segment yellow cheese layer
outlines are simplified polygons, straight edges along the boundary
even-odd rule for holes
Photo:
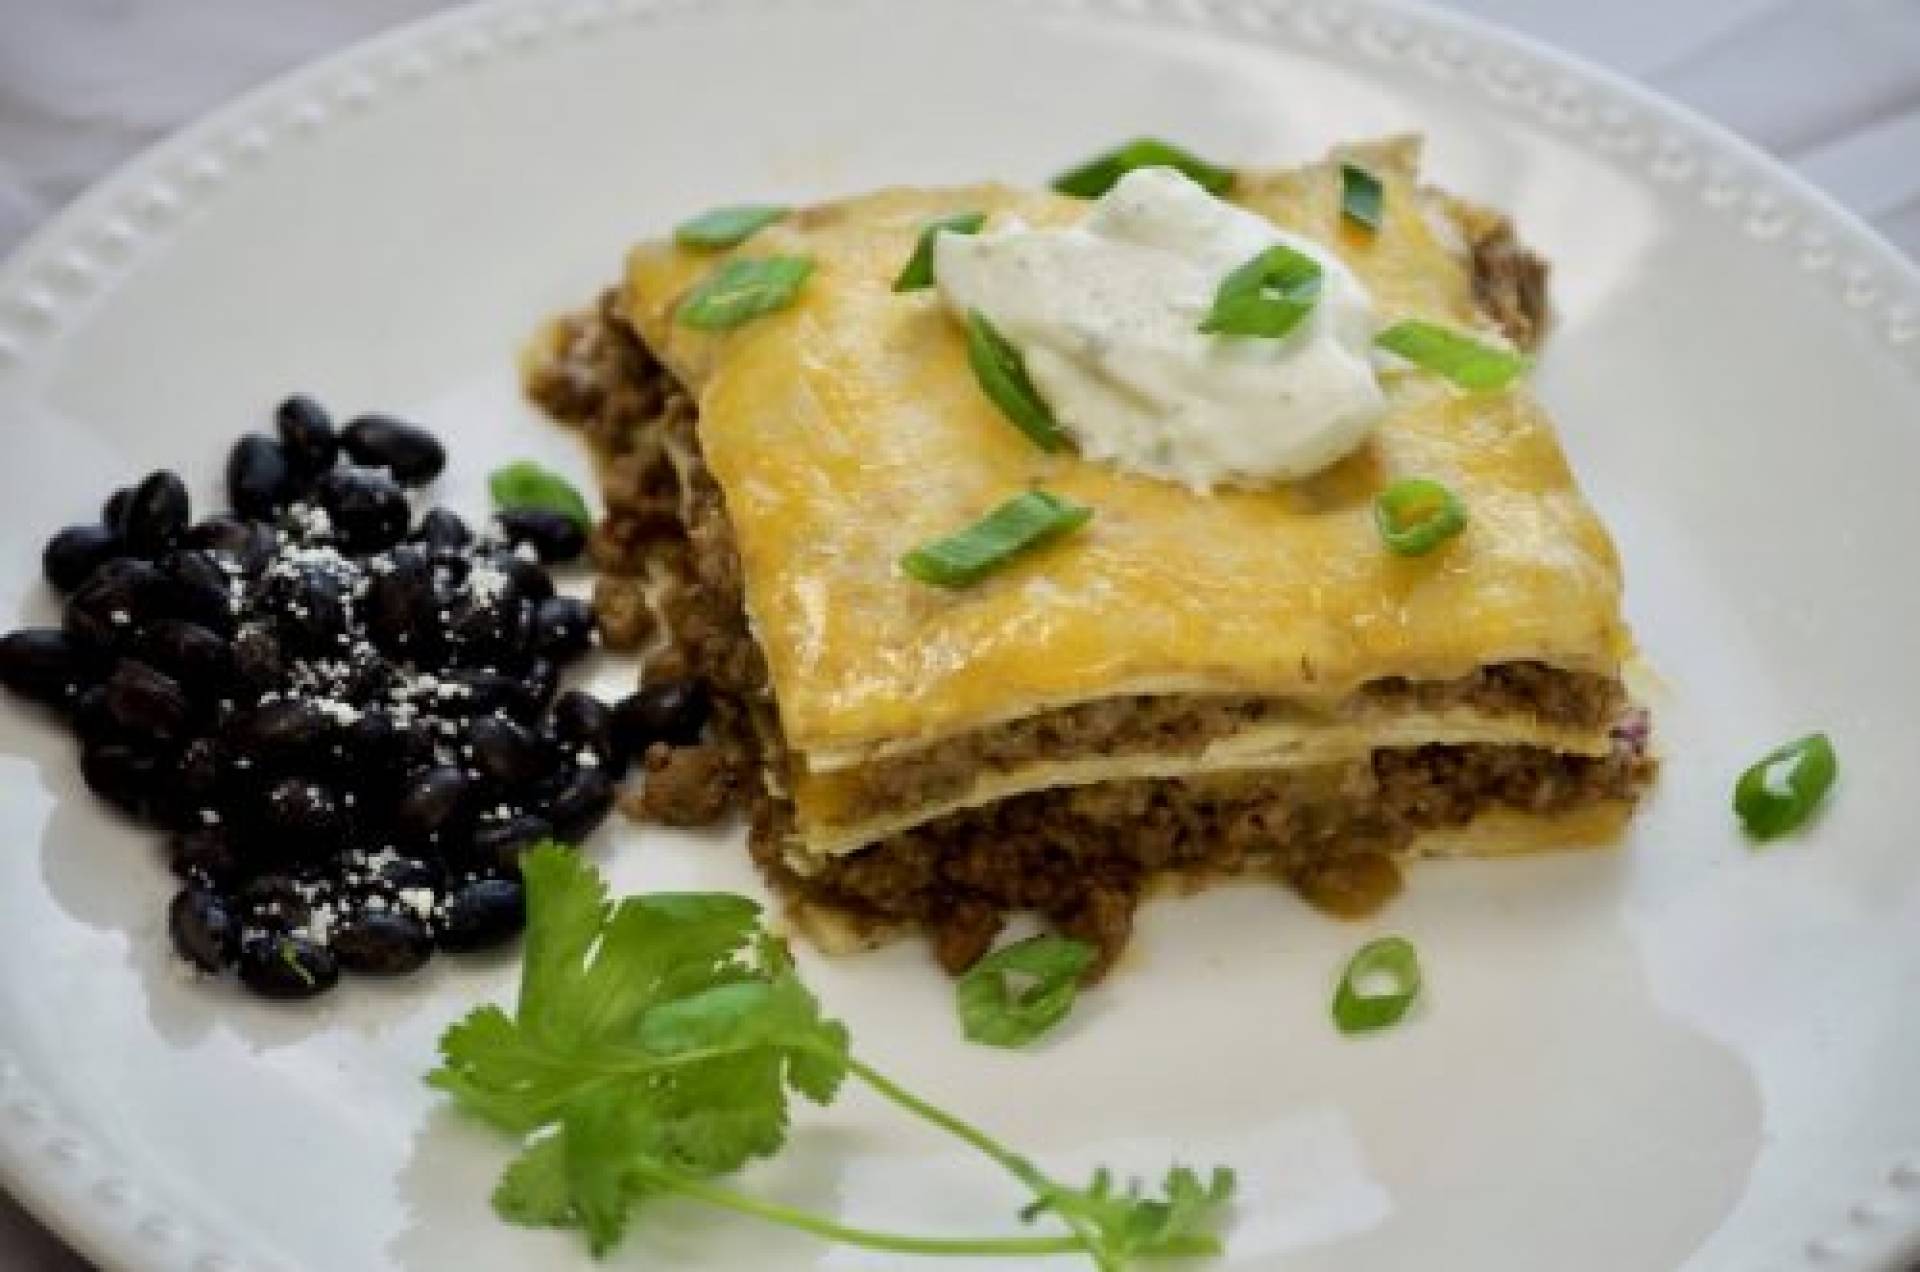
[[[961,333],[932,290],[896,295],[890,287],[927,218],[964,209],[1058,225],[1085,215],[1082,201],[984,184],[945,190],[891,189],[797,213],[726,254],[644,245],[630,256],[626,300],[629,321],[699,401],[699,438],[737,534],[750,618],[767,657],[783,730],[795,752],[842,752],[950,734],[1054,705],[1138,691],[1215,691],[1332,700],[1377,677],[1452,680],[1483,664],[1522,659],[1611,674],[1627,647],[1615,550],[1574,483],[1549,421],[1527,388],[1470,396],[1423,372],[1390,375],[1390,414],[1364,448],[1321,475],[1285,488],[1204,495],[1070,455],[1044,455],[983,396],[968,365]],[[1370,287],[1387,323],[1408,316],[1477,327],[1468,262],[1421,214],[1411,143],[1360,152],[1385,182],[1386,221],[1375,236],[1341,224],[1338,163],[1240,179],[1236,200],[1339,251]],[[1009,496],[1036,483],[1096,509],[1089,526],[967,590],[945,591],[906,578],[897,562],[913,546],[966,525]],[[810,255],[817,267],[793,307],[726,333],[700,333],[672,321],[677,301],[722,259],[779,254]],[[1447,482],[1471,510],[1465,534],[1418,560],[1387,553],[1372,520],[1372,496],[1395,479],[1413,474]]]

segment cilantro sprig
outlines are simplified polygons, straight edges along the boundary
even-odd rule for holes
[[[510,1223],[583,1229],[596,1255],[613,1248],[648,1198],[672,1193],[837,1242],[893,1253],[1024,1257],[1079,1253],[1104,1272],[1117,1272],[1136,1257],[1212,1255],[1221,1249],[1213,1229],[1233,1192],[1233,1173],[1216,1169],[1205,1181],[1188,1167],[1174,1167],[1158,1195],[1117,1188],[1103,1169],[1086,1188],[1067,1187],[991,1136],[897,1084],[853,1055],[846,1025],[825,1015],[751,900],[726,894],[651,894],[611,901],[599,872],[570,850],[549,843],[521,859],[529,907],[521,986],[514,1012],[483,1005],[446,1031],[440,1045],[443,1063],[427,1079],[464,1109],[520,1140],[522,1148],[494,1191],[494,1209]],[[785,1146],[791,1097],[829,1105],[849,1078],[967,1144],[1022,1181],[1035,1198],[1022,1219],[1055,1218],[1067,1229],[1061,1234],[982,1238],[908,1235],[860,1228],[737,1191],[719,1180]]]

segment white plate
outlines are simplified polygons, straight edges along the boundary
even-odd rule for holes
[[[585,474],[579,453],[516,398],[512,359],[532,324],[608,280],[624,245],[714,201],[994,176],[1036,180],[1120,137],[1155,131],[1246,163],[1295,162],[1339,138],[1424,129],[1434,179],[1508,209],[1553,260],[1560,318],[1537,381],[1626,557],[1633,619],[1670,689],[1657,706],[1671,763],[1629,846],[1617,853],[1419,869],[1409,896],[1364,929],[1318,918],[1276,888],[1244,887],[1150,907],[1125,968],[1038,1054],[1004,1055],[959,1042],[947,987],[917,946],[805,969],[871,1060],[1060,1166],[1232,1162],[1245,1190],[1226,1268],[1754,1269],[1891,1267],[1920,1225],[1920,865],[1910,796],[1920,767],[1912,494],[1920,463],[1920,283],[1912,266],[1751,150],[1629,86],[1482,27],[1399,7],[1145,0],[1039,3],[622,2],[470,10],[407,29],[275,84],[156,150],[83,200],[0,269],[1,611],[12,624],[51,616],[36,549],[53,526],[89,515],[106,488],[165,462],[212,483],[227,441],[290,389],[417,413],[455,441],[446,498],[473,509],[492,463],[533,452]],[[283,1009],[175,977],[160,919],[169,884],[152,836],[105,815],[78,786],[68,739],[29,712],[4,709],[0,729],[0,1178],[102,1263],[163,1270],[587,1267],[574,1237],[505,1228],[486,1206],[506,1146],[447,1113],[418,1081],[449,1018],[512,987],[510,962],[441,960],[423,977]],[[996,1177],[857,1097],[798,1129],[791,1154],[751,1186],[896,1227],[979,1229],[1014,1205]],[[1764,747],[1817,726],[1834,732],[1845,773],[1831,810],[1805,839],[1750,852],[1726,809],[1731,778]],[[665,1204],[622,1249],[617,1266],[868,1267],[844,1252]],[[1409,933],[1423,952],[1431,993],[1406,1027],[1356,1042],[1330,1028],[1325,999],[1343,957],[1374,929]],[[616,826],[595,845],[623,888],[758,887],[736,846]]]

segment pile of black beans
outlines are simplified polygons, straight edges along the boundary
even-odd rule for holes
[[[225,478],[232,511],[194,521],[182,479],[165,470],[110,495],[98,521],[61,530],[44,548],[44,575],[66,599],[61,627],[20,629],[0,639],[0,683],[60,713],[78,736],[85,783],[118,809],[166,828],[171,866],[183,882],[168,911],[177,952],[210,974],[234,966],[243,984],[268,997],[305,998],[333,987],[342,972],[390,976],[418,969],[436,950],[479,950],[511,939],[525,923],[518,854],[546,838],[578,843],[607,815],[628,760],[656,741],[686,744],[704,729],[710,701],[698,683],[653,684],[613,707],[582,691],[559,692],[560,671],[594,644],[594,618],[587,603],[557,594],[546,567],[581,554],[583,529],[565,515],[529,507],[499,512],[481,534],[439,507],[416,518],[407,490],[433,481],[447,457],[430,431],[385,415],[364,415],[337,429],[320,404],[299,395],[277,409],[274,434],[248,433],[233,446]]]

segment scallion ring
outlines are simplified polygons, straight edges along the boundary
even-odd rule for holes
[[[1048,405],[1032,384],[1019,351],[994,328],[986,317],[976,310],[967,313],[966,331],[969,362],[983,391],[1010,421],[1044,451],[1053,452],[1064,448],[1067,440]]]
[[[1837,776],[1837,756],[1825,733],[1815,733],[1781,746],[1744,771],[1736,784],[1733,806],[1749,835],[1762,842],[1790,833],[1806,822],[1828,793]]]
[[[1379,178],[1367,170],[1351,163],[1341,163],[1342,191],[1342,213],[1346,219],[1370,231],[1378,231],[1382,222],[1384,194],[1383,186]]]
[[[702,330],[727,330],[791,305],[814,268],[811,258],[777,256],[766,258],[736,258],[722,263],[695,286],[678,308],[675,316],[681,325]]]
[[[675,241],[683,246],[704,250],[717,250],[737,246],[764,228],[785,216],[790,209],[783,205],[750,204],[718,207],[704,212],[678,225],[674,232]]]
[[[1179,171],[1215,196],[1226,193],[1233,184],[1236,175],[1232,169],[1211,163],[1179,147],[1155,138],[1139,138],[1101,155],[1057,177],[1052,188],[1061,193],[1084,198],[1097,198],[1106,193],[1127,173],[1141,168],[1168,167]]]
[[[1287,335],[1312,311],[1320,295],[1323,273],[1320,261],[1283,245],[1276,245],[1265,250],[1232,271],[1219,285],[1210,311],[1198,329],[1203,333],[1252,337],[1277,338]]]
[[[1448,380],[1464,389],[1478,392],[1502,389],[1529,369],[1531,361],[1516,352],[1489,345],[1437,324],[1410,319],[1398,323],[1376,335],[1374,344]]]
[[[1092,516],[1092,510],[1042,490],[1030,490],[1008,500],[965,529],[915,548],[902,558],[902,567],[909,576],[931,585],[954,588],[970,585],[999,569],[1020,554],[1082,527]]]
[[[1467,524],[1467,510],[1457,496],[1445,485],[1427,478],[1407,478],[1396,481],[1376,497],[1374,507],[1376,524],[1382,539],[1391,551],[1401,556],[1422,556],[1460,533]]]
[[[934,254],[936,237],[941,233],[976,234],[985,223],[986,215],[981,212],[959,212],[932,219],[923,225],[913,252],[893,284],[892,291],[904,292],[931,287],[935,280]]]
[[[1337,987],[1332,1005],[1333,1020],[1343,1033],[1351,1034],[1375,1030],[1396,1024],[1404,1017],[1421,990],[1421,974],[1415,947],[1403,937],[1391,936],[1368,942],[1351,958]]]

